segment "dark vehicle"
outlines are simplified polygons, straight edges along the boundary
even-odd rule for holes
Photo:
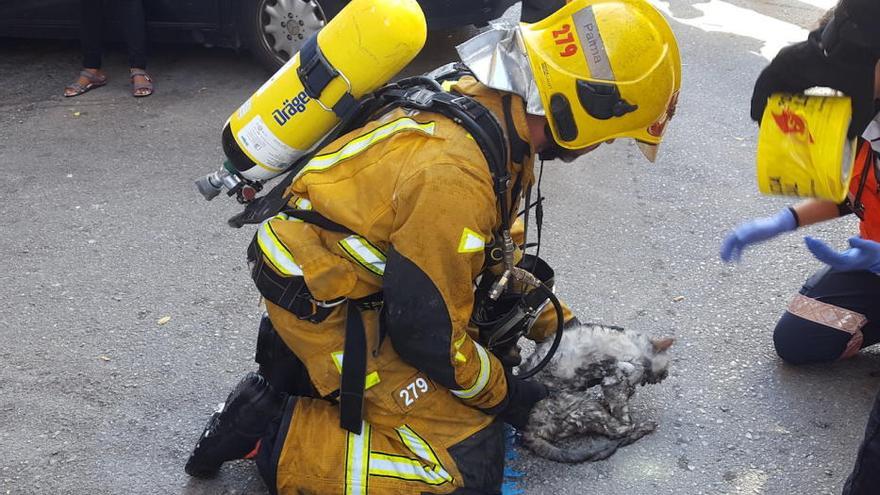
[[[263,65],[274,71],[294,54],[305,40],[322,26],[346,4],[347,0],[144,0],[150,41],[194,42],[206,45],[249,49]],[[0,0],[0,37],[78,39],[79,0]],[[431,29],[446,28],[473,24],[480,25],[503,14],[516,0],[419,0]],[[118,24],[113,18],[115,9],[108,10],[109,22],[108,39],[122,39]]]

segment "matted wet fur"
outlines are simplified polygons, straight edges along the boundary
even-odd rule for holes
[[[569,463],[601,460],[611,456],[618,448],[630,444],[655,430],[657,424],[647,421],[634,423],[629,412],[628,403],[637,385],[661,382],[668,374],[669,358],[666,352],[673,342],[672,338],[652,339],[642,334],[621,328],[594,324],[582,324],[565,330],[560,346],[549,364],[533,378],[551,388],[550,396],[536,405],[530,415],[528,425],[522,436],[525,445],[538,455],[554,461]],[[551,347],[549,342],[540,343],[524,364],[524,369],[532,369]],[[558,443],[568,437],[591,435],[586,444],[571,448],[559,447]],[[597,386],[597,390],[587,390]]]

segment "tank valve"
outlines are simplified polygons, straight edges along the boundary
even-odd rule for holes
[[[223,168],[196,180],[195,184],[198,190],[206,200],[210,201],[215,197],[225,188],[230,192],[238,190],[242,184],[242,180],[228,171],[226,167]]]

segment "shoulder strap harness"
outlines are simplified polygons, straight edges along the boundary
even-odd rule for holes
[[[315,151],[323,148],[342,134],[362,125],[372,117],[383,114],[395,108],[408,108],[432,112],[444,115],[465,128],[480,148],[486,159],[492,178],[501,218],[500,242],[502,260],[505,264],[505,272],[495,283],[489,292],[489,298],[497,299],[512,278],[536,287],[542,285],[531,273],[513,266],[514,244],[510,235],[510,209],[507,196],[511,178],[508,166],[511,152],[517,162],[521,162],[528,152],[528,144],[521,140],[517,134],[512,120],[509,96],[503,99],[507,136],[499,122],[488,109],[471,97],[444,91],[438,81],[458,79],[469,73],[463,65],[455,64],[450,71],[434,79],[422,76],[411,77],[388,85],[358,102],[348,97],[332,108],[343,121],[316,146]],[[366,371],[366,342],[359,304],[350,304],[346,320],[345,357],[339,393],[341,427],[354,433],[360,434]],[[288,197],[284,193],[299,172],[315,154],[311,153],[301,158],[279,182],[267,194],[248,204],[243,212],[229,219],[229,224],[234,227],[259,223],[282,211],[288,215],[331,231],[350,234],[355,233],[347,227],[334,222],[315,211],[292,209],[287,204]],[[335,75],[328,69],[328,65],[317,52],[302,65],[300,76],[308,93],[318,95]],[[311,53],[308,44],[302,51],[307,54]]]

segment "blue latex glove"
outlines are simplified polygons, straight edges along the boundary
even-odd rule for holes
[[[880,274],[880,243],[855,236],[849,239],[850,248],[842,252],[838,252],[824,242],[811,237],[805,237],[806,246],[817,259],[840,271],[851,271],[866,270]]]
[[[751,220],[740,225],[729,234],[725,238],[721,245],[720,254],[721,259],[725,262],[739,261],[745,248],[750,245],[765,241],[783,233],[795,230],[797,226],[797,221],[791,209],[785,208],[772,217],[768,217]]]

